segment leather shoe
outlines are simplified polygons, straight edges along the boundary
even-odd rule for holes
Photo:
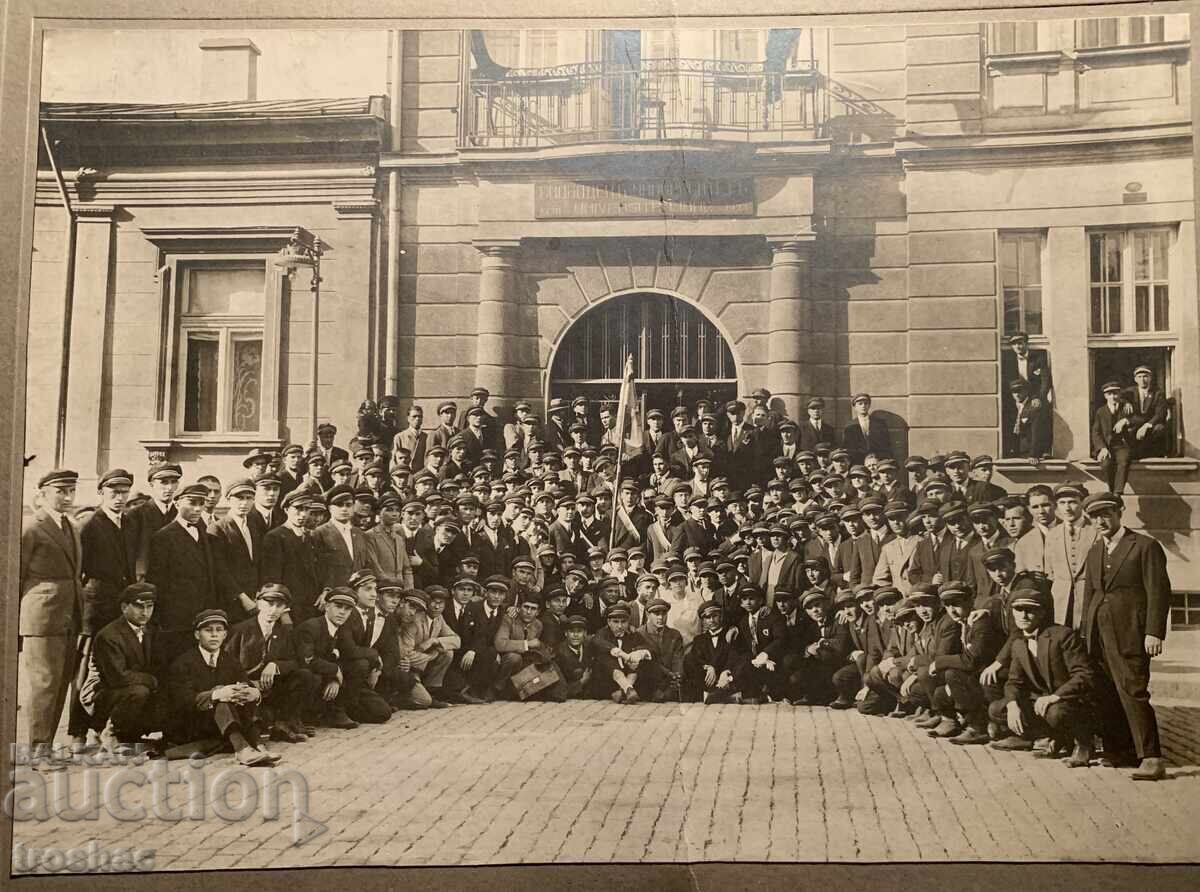
[[[919,707],[916,711],[906,716],[907,720],[915,723],[930,717],[930,712],[923,707]]]
[[[625,693],[625,704],[635,704],[639,702],[641,698],[635,689],[631,688]]]
[[[429,708],[439,709],[450,708],[452,703],[437,699],[433,699],[429,705]]]
[[[1154,781],[1166,779],[1165,761],[1161,758],[1155,757],[1148,757],[1141,760],[1140,766],[1131,773],[1131,779],[1138,781]]]
[[[980,729],[968,727],[956,736],[950,738],[950,743],[961,746],[968,745],[981,745],[989,743],[991,739],[989,735],[984,731]]]
[[[483,699],[478,697],[465,688],[459,695],[462,701],[467,704],[474,705],[481,705],[487,702]]]
[[[298,734],[286,727],[277,724],[271,726],[269,733],[269,737],[270,741],[296,743],[305,741],[308,738],[302,734]]]
[[[931,714],[931,715],[915,720],[914,723],[917,727],[925,729],[932,729],[943,723],[944,717],[937,714]]]
[[[338,712],[330,715],[326,720],[326,726],[339,729],[351,729],[359,727],[359,723],[351,719],[343,712]]]
[[[1027,752],[1033,750],[1033,743],[1027,739],[1014,735],[990,743],[993,749],[1004,751],[1010,751]]]
[[[830,708],[840,710],[852,709],[856,706],[855,702],[845,700],[839,697],[836,700],[829,704]]]
[[[1092,756],[1092,749],[1091,744],[1077,743],[1071,755],[1066,761],[1067,766],[1071,768],[1085,768],[1089,766]]]
[[[961,726],[957,720],[949,718],[943,718],[938,725],[927,730],[928,736],[939,738],[951,738],[957,736],[962,730]]]
[[[887,713],[887,718],[900,719],[904,719],[908,717],[908,713],[903,707],[898,705],[891,712]]]
[[[1115,752],[1111,753],[1106,753],[1100,758],[1100,763],[1103,767],[1112,768],[1124,768],[1137,766],[1138,762],[1135,755],[1131,753],[1121,752]]]

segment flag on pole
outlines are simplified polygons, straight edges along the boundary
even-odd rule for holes
[[[626,361],[620,393],[618,401],[616,439],[618,445],[617,472],[614,481],[613,498],[611,515],[614,519],[610,529],[610,550],[615,536],[617,522],[628,528],[633,528],[632,519],[621,516],[619,498],[621,468],[627,449],[641,449],[643,425],[637,396],[634,375],[634,356],[629,354]],[[632,413],[633,418],[627,417]]]

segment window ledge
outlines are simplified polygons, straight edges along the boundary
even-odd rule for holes
[[[161,451],[173,448],[201,447],[210,448],[259,448],[280,449],[287,441],[278,437],[271,437],[260,434],[244,435],[222,434],[195,435],[139,440],[139,444],[148,451]]]
[[[986,66],[988,70],[1000,74],[1012,74],[1057,71],[1065,57],[1060,50],[1039,52],[993,55],[986,57]]]
[[[1062,473],[1072,468],[1086,471],[1097,475],[1102,469],[1101,463],[1093,459],[1079,460],[1057,458],[1045,459],[1036,464],[1029,459],[1021,458],[996,459],[993,466],[1007,476],[1046,473]],[[1131,473],[1161,473],[1176,474],[1182,472],[1194,472],[1200,469],[1200,459],[1182,457],[1180,458],[1155,458],[1138,460],[1131,465]]]
[[[1182,60],[1187,58],[1191,47],[1187,40],[1161,43],[1076,49],[1073,54],[1078,62],[1091,66],[1118,65],[1137,62]]]

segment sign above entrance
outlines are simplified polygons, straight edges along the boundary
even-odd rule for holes
[[[754,185],[752,178],[695,179],[671,177],[650,179],[630,179],[618,178],[582,181],[543,181],[535,183],[535,217],[539,219],[745,216],[755,214]]]

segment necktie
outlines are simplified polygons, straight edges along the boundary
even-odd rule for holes
[[[61,529],[67,540],[70,555],[74,560],[75,552],[75,547],[74,538],[71,526],[65,515],[61,515]]]
[[[248,555],[252,561],[254,558],[252,540],[247,524],[244,519],[239,521],[238,525],[245,543]]]
[[[365,622],[366,633],[368,644],[372,640],[374,623],[374,611],[369,609],[366,613],[364,618]]]
[[[217,654],[214,652],[210,653],[206,653],[206,660],[210,668],[215,670],[217,666]]]

